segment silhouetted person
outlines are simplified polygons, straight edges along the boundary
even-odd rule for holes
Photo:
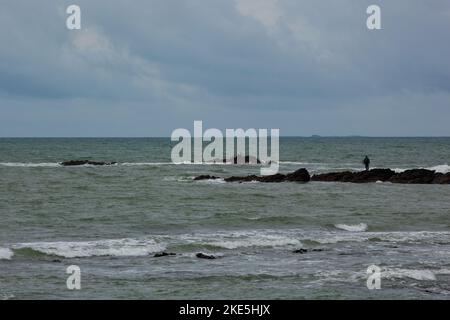
[[[363,161],[363,163],[365,166],[365,170],[368,171],[369,169],[370,164],[370,160],[368,156],[366,155]]]

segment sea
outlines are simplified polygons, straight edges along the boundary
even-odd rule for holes
[[[358,184],[323,182],[295,183],[227,183],[222,179],[194,181],[194,176],[207,174],[223,178],[235,175],[259,174],[261,165],[202,164],[172,164],[170,156],[174,143],[168,138],[1,138],[0,143],[0,299],[450,299],[450,185],[409,185],[385,183]],[[389,168],[398,171],[414,168],[425,168],[445,173],[450,171],[450,138],[286,137],[280,138],[280,173],[287,173],[305,167],[311,174],[344,170],[363,171],[362,159],[368,154],[373,168]],[[76,159],[118,162],[111,166],[62,167],[59,162]],[[71,280],[70,265],[79,267],[80,290],[67,285]],[[197,253],[212,255],[217,259],[199,259]],[[176,253],[170,256],[154,257],[159,252]]]

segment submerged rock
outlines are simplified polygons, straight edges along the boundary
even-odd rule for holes
[[[163,252],[159,252],[161,253],[156,253],[153,257],[157,258],[160,257],[170,256],[174,256],[177,254],[175,253],[171,253]]]
[[[307,249],[299,248],[301,249],[297,249],[293,251],[293,253],[297,253],[302,254],[309,252],[308,251]]]
[[[202,253],[197,253],[196,256],[197,258],[206,259],[215,259],[217,258],[213,255],[210,255]]]
[[[99,166],[114,165],[118,163],[116,162],[102,162],[86,160],[72,160],[68,161],[64,161],[60,163],[63,166],[75,166],[90,165]]]
[[[194,181],[207,180],[212,180],[219,179],[219,178],[214,176],[208,175],[202,175],[198,176],[193,179]]]

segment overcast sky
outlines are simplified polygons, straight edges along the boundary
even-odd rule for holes
[[[281,135],[314,135],[425,136],[431,135],[450,136],[450,0],[201,0],[135,0],[131,1],[53,0],[3,0],[0,5],[0,136],[169,136],[174,128],[192,129],[194,120],[203,120],[205,128],[279,128]],[[366,9],[371,4],[379,4],[382,10],[382,30],[368,30],[366,26]],[[82,12],[82,30],[66,29],[66,7],[71,4],[80,5]]]

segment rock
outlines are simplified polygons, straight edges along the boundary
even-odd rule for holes
[[[306,169],[300,169],[292,173],[286,175],[278,173],[273,175],[263,176],[259,176],[253,175],[240,177],[238,176],[233,176],[225,179],[226,182],[248,182],[255,181],[267,183],[276,183],[289,181],[290,182],[306,182],[310,181],[310,175]]]
[[[308,250],[306,249],[301,248],[301,249],[294,250],[293,253],[296,253],[303,254],[308,252]]]
[[[429,170],[423,169],[417,169],[407,170],[400,173],[396,173],[390,169],[373,169],[368,171],[352,172],[348,171],[317,174],[310,177],[309,172],[303,168],[288,174],[277,174],[266,176],[258,176],[254,175],[244,176],[234,176],[223,179],[227,182],[250,182],[255,181],[268,183],[289,182],[307,182],[311,181],[334,182],[368,183],[383,182],[387,182],[409,184],[450,184],[450,173],[444,174]],[[217,179],[217,177],[206,175],[195,177],[194,180]]]
[[[213,255],[210,255],[202,253],[197,253],[196,256],[197,258],[206,259],[215,259],[217,258]]]
[[[88,162],[88,160],[73,160],[69,161],[66,161],[59,163],[63,166],[77,166],[86,165]]]
[[[373,169],[369,171],[353,172],[348,171],[340,172],[334,172],[322,174],[314,175],[310,180],[317,181],[340,182],[365,183],[383,181],[383,182],[388,181],[395,175],[395,172],[389,169]]]
[[[73,166],[92,165],[97,166],[114,165],[118,163],[116,162],[101,162],[86,160],[72,160],[68,161],[64,161],[60,163],[63,166]]]
[[[59,259],[55,259],[51,261],[54,263],[59,263],[63,262]]]
[[[441,173],[436,173],[434,177],[433,183],[436,184],[450,184],[450,173],[443,174]]]
[[[156,253],[154,256],[155,258],[169,256],[173,256],[177,254],[175,253],[171,253],[163,252],[159,252],[161,253]]]
[[[291,173],[286,175],[286,181],[297,182],[309,182],[310,180],[310,175],[308,171],[304,168],[303,168]]]
[[[245,182],[258,181],[259,177],[255,175],[251,175],[244,177],[234,176],[227,178],[223,179],[227,182]]]
[[[214,176],[208,175],[201,175],[196,177],[192,180],[196,181],[205,180],[210,180],[219,179],[219,178]]]
[[[393,183],[417,184],[428,184],[432,183],[435,178],[435,171],[428,170],[424,169],[414,169],[410,170],[407,170],[403,172],[397,174],[392,177],[389,181]]]
[[[279,174],[277,174],[264,176],[259,177],[258,176],[256,181],[268,183],[277,183],[282,182],[286,180],[286,175],[277,173]]]

